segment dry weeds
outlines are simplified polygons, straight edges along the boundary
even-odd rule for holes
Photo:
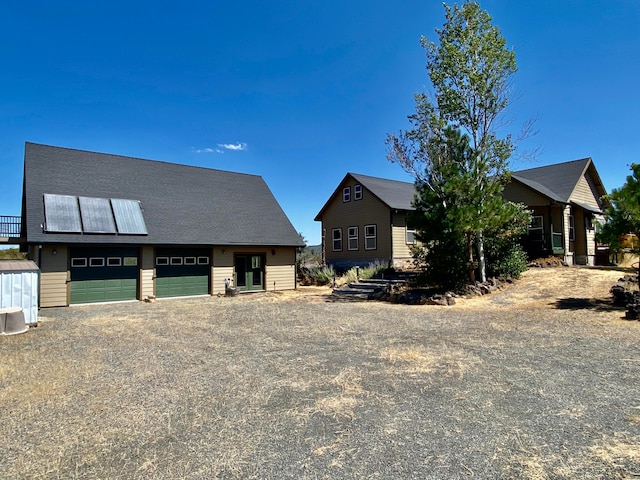
[[[23,335],[0,339],[0,404],[4,405],[0,433],[0,478],[419,478],[628,479],[640,474],[640,322],[628,322],[607,303],[608,288],[622,273],[602,270],[567,268],[530,271],[512,287],[487,297],[460,300],[454,307],[390,305],[372,302],[337,301],[327,289],[308,288],[286,293],[264,293],[228,298],[200,298],[42,310],[40,326]]]

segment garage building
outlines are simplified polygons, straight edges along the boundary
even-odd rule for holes
[[[113,301],[140,300],[150,296],[174,297],[225,293],[225,285],[234,285],[241,291],[294,289],[296,285],[295,253],[304,243],[261,176],[31,143],[25,144],[21,248],[41,268],[40,306],[45,307]]]

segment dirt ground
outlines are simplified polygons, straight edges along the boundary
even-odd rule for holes
[[[199,478],[316,479],[320,478],[511,479],[632,479],[640,476],[640,322],[623,320],[624,312],[611,306],[608,290],[624,271],[566,267],[529,270],[517,283],[489,296],[458,300],[454,306],[412,306],[348,300],[333,296],[328,288],[306,287],[294,292],[168,300],[40,310],[40,325],[23,335],[0,338],[0,402],[3,411],[0,424],[0,478]]]

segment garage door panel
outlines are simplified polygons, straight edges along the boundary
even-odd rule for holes
[[[209,250],[201,248],[157,248],[156,253],[156,272],[155,293],[158,298],[200,295],[209,295],[210,271],[210,265]]]
[[[135,279],[111,279],[107,280],[89,280],[72,282],[71,287],[71,304],[86,303],[93,303],[113,301],[132,300],[136,300],[137,287],[137,283]]]
[[[136,248],[74,248],[71,252],[71,281],[70,286],[71,292],[70,296],[71,304],[92,303],[129,300],[137,300],[137,290],[139,269],[137,265],[138,252]]]
[[[189,276],[167,277],[158,277],[156,280],[156,294],[159,298],[166,297],[186,296],[195,295],[204,295],[208,294],[209,286],[208,275],[202,276]]]

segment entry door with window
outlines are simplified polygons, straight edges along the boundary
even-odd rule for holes
[[[242,254],[235,256],[235,267],[236,287],[241,290],[264,290],[264,255],[251,254],[247,255]]]

